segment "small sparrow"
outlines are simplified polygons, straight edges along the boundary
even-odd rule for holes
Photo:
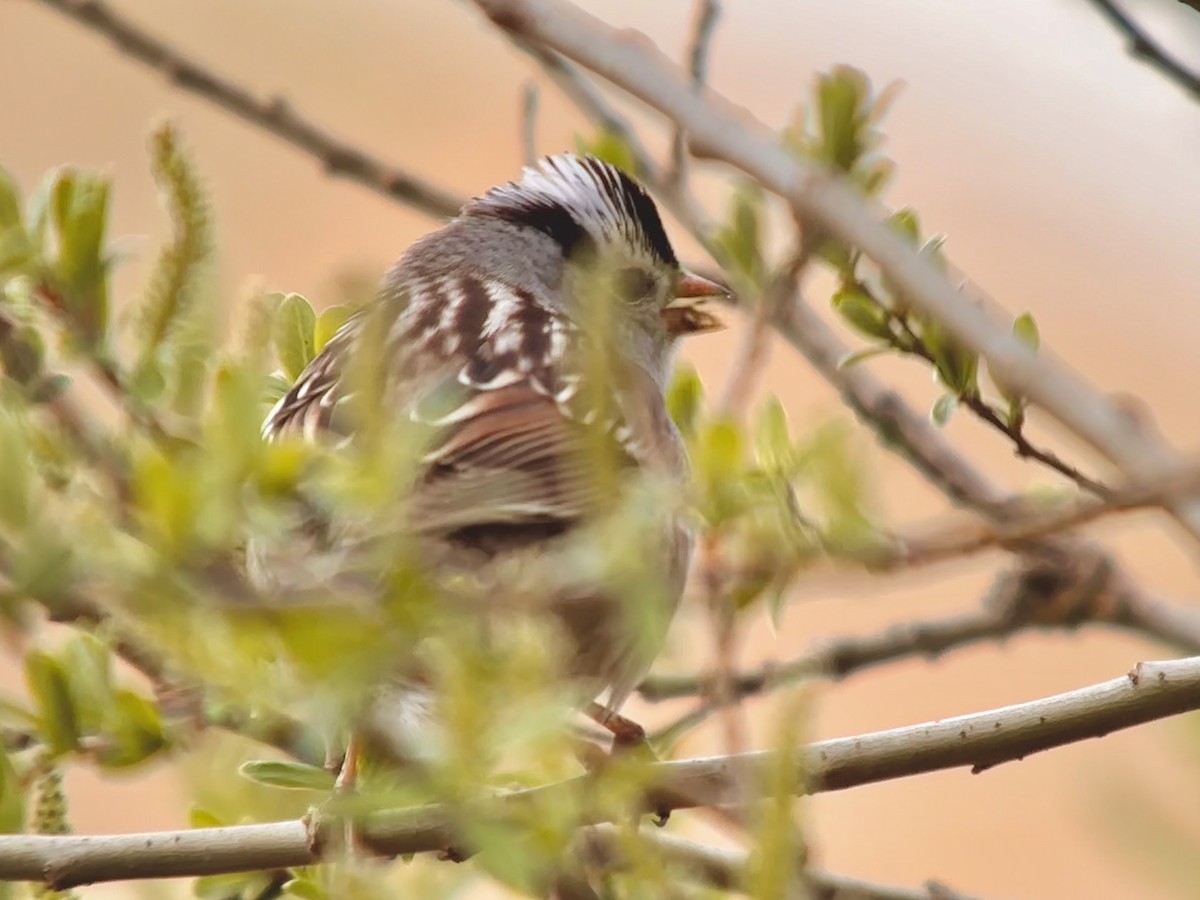
[[[680,337],[721,328],[720,321],[697,305],[705,298],[726,294],[725,287],[681,269],[654,203],[644,189],[622,171],[595,158],[565,154],[544,159],[521,176],[468,202],[456,218],[411,246],[385,276],[376,304],[347,321],[266,417],[262,432],[269,441],[290,434],[309,440],[353,441],[355,429],[347,373],[369,338],[382,361],[383,409],[433,429],[398,526],[430,546],[430,566],[473,572],[518,554],[546,554],[595,519],[606,489],[587,465],[597,431],[611,445],[619,486],[647,473],[675,482],[686,478],[687,462],[680,435],[668,414],[664,401],[672,353]],[[641,730],[617,713],[660,649],[632,633],[626,598],[606,596],[602,589],[578,584],[558,589],[545,603],[569,640],[564,663],[583,700],[605,695],[603,704],[591,703],[588,712],[618,740],[637,740]],[[664,623],[673,613],[683,589],[693,541],[679,512],[664,510],[661,523],[661,575]],[[247,567],[261,587],[287,587],[297,560],[282,561],[252,544]]]

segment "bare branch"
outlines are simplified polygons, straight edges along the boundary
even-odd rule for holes
[[[1195,100],[1200,100],[1200,75],[1187,67],[1147,34],[1139,25],[1112,0],[1089,0],[1126,40],[1129,54],[1155,69]],[[1200,4],[1192,0],[1179,0],[1199,12]]]
[[[1029,514],[994,524],[971,521],[958,521],[903,538],[899,541],[896,554],[874,562],[871,567],[882,570],[933,563],[961,557],[999,546],[1018,552],[1028,548],[1031,542],[1070,530],[1110,515],[1163,504],[1172,496],[1200,489],[1200,470],[1194,466],[1156,485],[1135,485],[1111,491],[1105,500],[1082,498],[1039,512],[1031,501],[1024,504],[1032,510]]]
[[[521,133],[524,160],[526,165],[533,165],[538,158],[537,143],[537,119],[539,95],[537,85],[531,82],[526,84],[522,92]]]
[[[1169,446],[1148,429],[1140,428],[1077,375],[1044,354],[1039,357],[982,309],[968,302],[935,265],[912,250],[900,236],[879,221],[879,217],[848,183],[787,151],[762,123],[710,90],[698,96],[674,66],[650,42],[621,33],[596,18],[558,0],[474,0],[498,26],[528,42],[541,44],[576,61],[669,117],[690,133],[693,152],[719,159],[750,175],[766,188],[787,200],[797,215],[864,251],[907,297],[912,307],[942,323],[958,341],[981,355],[1012,390],[1036,403],[1133,478],[1164,478],[1181,466]],[[1193,538],[1200,542],[1200,499],[1180,497],[1169,504],[1170,511]]]
[[[1097,685],[1027,703],[897,729],[813,743],[800,754],[801,783],[808,793],[843,789],[917,774],[969,765],[974,773],[1045,750],[1200,708],[1200,656],[1182,660],[1140,663],[1126,675]],[[191,876],[308,865],[318,860],[314,847],[328,846],[326,831],[341,828],[341,821],[300,821],[258,825],[106,836],[55,836],[17,835],[0,837],[0,879],[41,881],[56,889],[100,881]],[[776,751],[760,751],[731,756],[657,763],[646,766],[648,806],[656,810],[725,805],[735,799],[738,785],[763,784],[769,767],[778,765]],[[442,850],[453,844],[454,809],[435,805],[369,813],[359,824],[361,839],[373,850],[394,855]],[[531,803],[542,809],[560,793],[582,806],[581,826],[605,821],[605,814],[585,802],[590,777],[582,776],[565,782],[509,793],[480,803],[479,815],[508,813]]]
[[[436,218],[455,216],[463,200],[440,187],[390,165],[296,113],[284,98],[261,99],[239,84],[194,61],[165,42],[122,17],[100,0],[40,0],[43,4],[66,15],[109,40],[121,52],[158,72],[170,83],[217,106],[249,124],[269,132],[320,161],[330,175],[344,177]]]
[[[757,301],[748,329],[739,347],[728,376],[718,407],[725,414],[747,409],[756,383],[766,365],[769,348],[769,328],[779,308],[788,304],[796,293],[802,276],[811,255],[811,243],[802,239],[790,261],[775,276]]]
[[[1086,625],[1116,627],[1133,631],[1188,655],[1200,653],[1200,612],[1145,595],[1102,551],[1081,543],[1062,559],[1024,560],[998,576],[976,610],[931,620],[899,623],[871,636],[834,639],[789,661],[765,664],[733,675],[729,689],[735,699],[765,693],[811,678],[840,679],[876,666],[911,657],[934,658],[985,640],[1000,640],[1030,629],[1074,630]],[[638,694],[652,703],[696,694],[705,698],[701,704],[659,729],[659,736],[696,727],[719,709],[720,701],[709,678],[692,675],[650,675],[638,688]]]
[[[745,883],[749,857],[742,851],[719,849],[661,832],[644,830],[639,832],[639,840],[668,866],[681,869],[718,890],[739,890]],[[853,898],[857,900],[971,900],[936,883],[923,890],[912,890],[882,885],[810,868],[805,875],[810,897],[826,900]],[[619,868],[625,864],[620,835],[612,825],[598,825],[581,831],[580,839],[591,859],[605,868]]]
[[[1101,498],[1107,498],[1111,492],[1105,484],[1085,474],[1076,466],[1066,461],[1053,451],[1037,446],[1030,441],[1024,431],[1023,422],[1012,423],[977,392],[959,396],[958,401],[977,417],[1010,440],[1018,457],[1033,460],[1057,472],[1083,489]],[[907,341],[906,351],[921,358],[936,367],[936,359],[922,338],[901,318],[900,323]]]
[[[691,40],[687,52],[688,68],[693,86],[698,89],[704,85],[707,79],[708,57],[720,10],[719,0],[697,0]],[[683,184],[687,178],[687,143],[686,132],[680,127],[676,127],[672,140],[671,167],[665,176],[665,181]]]

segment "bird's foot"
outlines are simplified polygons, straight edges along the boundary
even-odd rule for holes
[[[637,722],[593,702],[586,711],[588,716],[612,734],[612,744],[610,753],[606,754],[595,744],[586,741],[587,755],[578,754],[588,771],[594,773],[618,760],[633,760],[645,763],[655,763],[660,761],[649,742],[644,728]],[[667,807],[652,810],[654,825],[664,827],[670,817],[670,811]]]

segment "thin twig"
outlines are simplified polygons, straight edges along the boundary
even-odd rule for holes
[[[688,69],[693,87],[699,91],[707,81],[708,58],[715,29],[721,10],[718,0],[697,0],[691,37],[687,51]],[[671,165],[664,177],[666,181],[673,183],[684,183],[687,179],[687,135],[682,127],[675,127],[672,140]]]
[[[1039,447],[1031,442],[1024,432],[1022,423],[1012,424],[977,392],[958,397],[959,402],[980,419],[1005,436],[1012,442],[1017,457],[1033,460],[1057,472],[1083,489],[1101,498],[1107,498],[1111,492],[1105,484],[1085,474],[1076,466],[1066,461],[1051,450]],[[938,361],[925,342],[910,326],[906,318],[897,317],[903,331],[905,352],[921,358],[936,368]]]
[[[994,524],[958,520],[898,539],[894,553],[883,555],[868,563],[873,569],[884,571],[960,558],[999,546],[1019,552],[1036,540],[1059,534],[1115,514],[1160,505],[1173,495],[1200,489],[1200,467],[1194,466],[1156,485],[1138,485],[1110,490],[1107,499],[1079,498],[1055,508],[1039,510],[1031,500],[1024,503],[1032,511],[1027,515]]]
[[[1101,498],[1107,498],[1111,493],[1110,488],[1102,482],[1085,474],[1076,466],[1067,462],[1051,450],[1039,447],[1030,441],[1022,428],[1009,425],[987,402],[976,394],[959,399],[971,412],[1011,440],[1014,451],[1019,457],[1033,460],[1057,472],[1080,487]]]
[[[1200,75],[1187,67],[1147,34],[1133,19],[1111,0],[1089,0],[1126,40],[1129,54],[1157,70],[1194,100],[1200,100]],[[1185,4],[1200,11],[1200,3],[1179,0]]]
[[[521,127],[521,137],[525,164],[531,166],[537,161],[539,155],[537,149],[537,119],[539,100],[539,93],[536,83],[531,82],[526,84],[522,92]]]
[[[729,690],[738,698],[760,694],[811,678],[844,678],[873,667],[912,657],[932,659],[985,640],[1000,640],[1033,628],[1075,630],[1085,625],[1127,628],[1160,641],[1166,646],[1183,653],[1200,654],[1200,612],[1146,598],[1099,552],[1087,565],[1080,565],[1076,555],[1067,563],[1022,562],[998,576],[975,611],[927,620],[901,622],[873,635],[835,639],[786,662],[765,664],[733,675]],[[703,704],[660,729],[662,734],[695,727],[715,712],[718,703],[710,680],[693,675],[672,676],[659,674],[648,677],[638,688],[639,695],[652,703],[696,694],[706,698]]]
[[[213,104],[240,119],[273,134],[320,161],[328,174],[346,178],[439,219],[457,214],[463,199],[432,183],[390,165],[296,113],[284,98],[260,99],[243,86],[201,64],[131,22],[100,0],[39,0],[43,4],[66,15],[109,40],[119,50],[160,73],[168,82]]]
[[[929,772],[966,766],[976,773],[1030,754],[1200,708],[1200,657],[1162,662],[1144,662],[1116,679],[1032,702],[880,732],[813,743],[798,754],[797,789],[809,792],[831,791]],[[101,881],[189,876],[312,865],[328,831],[343,823],[318,819],[184,831],[98,836],[0,836],[0,879],[38,881],[57,889]],[[648,764],[645,768],[647,804],[655,810],[724,805],[736,798],[733,789],[739,783],[762,784],[771,766],[778,765],[777,751],[759,751],[741,755]],[[442,850],[454,844],[453,823],[460,809],[433,805],[368,814],[357,824],[362,841],[374,850],[394,855]],[[588,805],[589,775],[564,782],[515,792],[480,802],[471,815],[510,814],[519,809],[580,808],[580,826],[608,821],[613,812]]]
[[[754,310],[749,327],[737,351],[717,407],[726,415],[748,409],[755,386],[767,363],[771,325],[779,308],[791,302],[810,258],[811,242],[803,240],[788,263],[784,265],[759,298]]]

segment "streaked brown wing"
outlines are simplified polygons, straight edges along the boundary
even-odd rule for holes
[[[597,464],[626,465],[633,461],[615,442],[569,418],[555,401],[524,383],[493,390],[476,392],[462,404],[471,413],[443,433],[426,458],[429,467],[415,493],[413,525],[425,532],[450,532],[486,524],[517,523],[569,524],[584,516],[601,501]]]
[[[384,299],[402,297],[403,309],[388,337],[396,370],[386,374],[396,394],[397,413],[437,428],[414,489],[408,521],[422,533],[445,534],[495,526],[525,526],[531,535],[564,531],[600,500],[594,471],[598,459],[612,465],[631,464],[637,449],[624,446],[630,431],[615,420],[606,429],[582,424],[588,411],[579,409],[578,380],[569,363],[577,333],[571,323],[523,289],[470,276],[435,281],[401,281],[385,288]],[[269,414],[262,429],[268,439],[291,432],[313,441],[326,434],[348,438],[345,418],[336,413],[348,396],[344,370],[372,320],[360,314],[346,323]],[[612,456],[599,456],[597,440],[606,441]]]

